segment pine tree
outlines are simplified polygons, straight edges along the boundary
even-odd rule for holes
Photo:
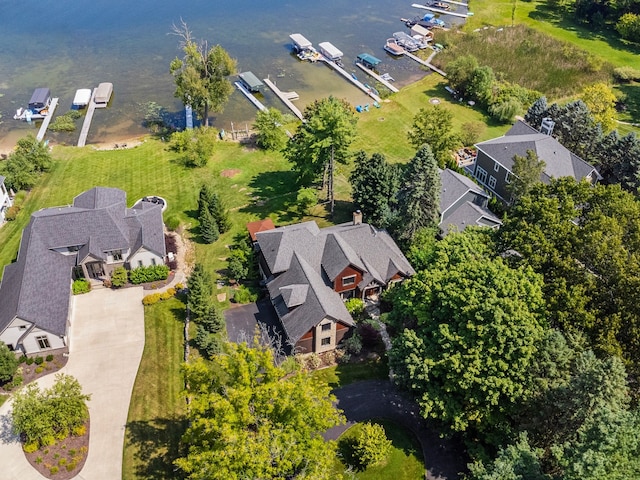
[[[210,275],[206,272],[201,264],[196,264],[192,273],[187,282],[188,288],[188,298],[189,306],[195,321],[203,317],[209,312],[211,305],[211,296],[213,292],[213,285]]]
[[[400,218],[403,223],[400,228],[400,238],[410,241],[418,230],[438,225],[439,213],[439,198],[441,186],[440,175],[437,162],[429,145],[423,145],[409,164],[404,176],[404,187],[399,194],[399,200]]]
[[[219,237],[220,232],[219,231],[218,226],[213,217],[208,209],[204,209],[202,214],[200,218],[200,234],[202,239],[206,244],[210,244],[215,242]]]
[[[213,189],[211,186],[205,184],[201,187],[198,202],[198,212],[201,223],[205,215],[205,210],[208,211],[217,226],[219,233],[225,233],[231,226],[228,210],[224,206],[218,194]]]
[[[535,129],[539,129],[543,119],[544,119],[548,108],[547,100],[545,96],[542,96],[534,102],[528,110],[524,117],[526,123]]]

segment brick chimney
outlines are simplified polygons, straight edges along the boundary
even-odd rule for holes
[[[357,225],[362,224],[362,218],[363,216],[361,211],[359,210],[355,210],[357,211],[353,212],[353,225]]]

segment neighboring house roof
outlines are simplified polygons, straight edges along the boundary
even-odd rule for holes
[[[127,210],[125,192],[112,188],[96,187],[75,197],[73,206],[48,208],[33,213],[30,222],[23,232],[18,257],[15,263],[6,266],[0,288],[0,332],[4,330],[16,316],[34,323],[39,327],[58,335],[65,335],[68,315],[71,274],[71,269],[89,257],[104,261],[108,251],[130,249],[132,254],[142,246],[163,258],[165,253],[161,205],[147,203]]]
[[[256,235],[258,232],[275,229],[275,226],[273,222],[270,218],[268,218],[261,220],[247,223],[247,227],[251,239],[254,243],[257,240]]]
[[[508,170],[512,171],[515,155],[526,156],[528,150],[534,151],[540,160],[544,161],[546,165],[542,178],[543,182],[548,183],[551,178],[570,177],[581,180],[595,173],[597,180],[601,178],[596,169],[585,161],[567,149],[551,136],[539,132],[522,121],[518,121],[504,136],[476,144],[477,149],[483,152]]]
[[[385,286],[395,275],[412,276],[415,271],[387,232],[362,223],[347,223],[320,229],[315,222],[305,222],[256,233],[256,237],[265,261],[273,277],[268,279],[267,286],[272,302],[290,340],[295,343],[307,332],[324,318],[329,317],[349,325],[354,324],[339,294],[332,289],[333,282],[348,266],[362,271],[363,281],[357,286],[362,289],[373,281]]]
[[[485,226],[494,228],[502,224],[500,220],[486,206],[489,196],[483,189],[472,180],[466,176],[449,169],[440,170],[441,187],[440,202],[440,229],[445,234],[453,230],[462,231],[468,226]],[[464,202],[465,197],[470,198]]]

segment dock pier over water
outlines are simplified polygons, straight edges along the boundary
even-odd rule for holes
[[[53,115],[58,104],[59,99],[60,98],[56,97],[52,99],[50,104],[48,108],[48,113],[44,119],[36,137],[37,141],[42,141],[45,135],[49,125],[53,117]]]
[[[297,117],[304,122],[303,113],[291,102],[291,98],[293,98],[293,92],[282,92],[268,77],[262,80],[294,114]],[[296,98],[298,94],[294,94]]]
[[[324,56],[322,56],[321,60],[331,67],[365,93],[377,102],[382,102],[381,98],[377,95],[368,87],[363,84],[363,83],[356,79],[349,73],[334,62],[330,60]]]
[[[96,108],[95,97],[98,88],[94,88],[87,110],[86,114],[77,145],[79,147],[83,147],[85,146],[94,113]]]

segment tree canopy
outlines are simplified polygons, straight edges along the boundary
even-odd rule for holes
[[[460,142],[457,137],[453,132],[453,113],[444,107],[430,104],[427,107],[421,108],[414,118],[412,127],[408,134],[409,142],[417,149],[421,148],[424,144],[428,144],[437,160],[440,167],[443,168],[452,162],[452,152]]]
[[[333,204],[334,200],[333,187],[334,172],[336,163],[345,164],[350,157],[349,148],[355,137],[357,118],[351,105],[345,101],[331,96],[325,99],[317,100],[306,107],[304,114],[305,122],[300,125],[293,137],[289,139],[284,154],[293,164],[293,170],[298,174],[298,182],[302,185],[308,185],[324,174],[323,187],[327,187],[327,199],[330,204],[330,211],[333,212]]]
[[[533,185],[541,181],[541,176],[546,166],[545,162],[539,159],[536,153],[532,150],[527,150],[525,157],[517,155],[513,157],[514,162],[512,170],[511,182],[507,185],[507,189],[510,193],[513,201],[517,201],[521,197],[529,192]]]
[[[53,162],[51,154],[45,143],[37,140],[33,135],[30,134],[25,137],[18,140],[15,150],[10,154],[6,160],[0,163],[0,174],[6,177],[5,181],[6,187],[16,190],[30,189],[35,185],[40,174],[47,171],[51,168]]]
[[[321,435],[326,430],[343,422],[341,415],[333,405],[328,386],[314,381],[301,373],[285,379],[285,372],[274,365],[270,350],[250,348],[245,344],[227,344],[227,351],[215,356],[210,365],[201,360],[184,365],[188,394],[191,400],[188,414],[189,426],[183,437],[186,455],[176,461],[176,465],[183,471],[188,479],[209,480],[230,480],[251,478],[329,480],[335,478],[332,472],[336,446],[334,442],[325,442]]]
[[[287,136],[283,125],[285,122],[285,116],[277,109],[272,107],[265,111],[260,110],[256,115],[256,119],[253,126],[258,131],[257,140],[257,145],[262,148],[269,150],[279,151],[283,149],[287,141]]]
[[[174,79],[176,86],[175,96],[181,100],[185,105],[190,105],[199,115],[205,126],[209,125],[209,111],[221,112],[233,89],[228,77],[236,72],[236,60],[232,59],[222,46],[216,45],[210,48],[206,41],[196,41],[192,36],[191,32],[184,21],[178,26],[173,26],[173,33],[179,36],[182,40],[180,45],[183,52],[183,58],[175,58],[170,65],[170,72]]]

